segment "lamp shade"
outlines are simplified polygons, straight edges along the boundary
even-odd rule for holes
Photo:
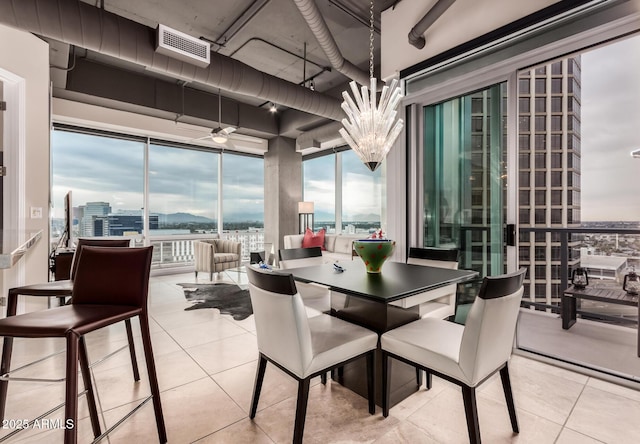
[[[301,214],[310,214],[314,213],[314,202],[298,202],[298,213]]]

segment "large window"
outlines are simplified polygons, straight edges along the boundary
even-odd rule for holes
[[[224,231],[247,230],[256,231],[258,228],[261,232],[264,227],[264,163],[262,158],[223,153],[223,195]]]
[[[422,219],[423,247],[458,248],[461,253],[460,262],[463,267],[479,271],[482,276],[500,274],[504,268],[504,247],[502,226],[505,219],[503,196],[506,185],[503,137],[503,122],[506,111],[501,107],[506,93],[506,83],[499,83],[483,90],[424,107],[423,174],[423,188],[422,192],[424,212]]]
[[[384,164],[374,172],[365,167],[362,162],[351,149],[340,153],[342,164],[342,233],[370,233],[380,228],[383,205],[383,189],[382,172],[384,168]]]
[[[303,162],[303,200],[314,202],[314,230],[324,227],[329,233],[336,233],[335,191],[336,189],[335,180],[336,176],[335,171],[335,154],[314,158]]]
[[[149,150],[149,234],[159,236],[199,233],[217,233],[218,168],[219,153],[151,144]]]
[[[145,145],[142,141],[130,140],[110,136],[53,130],[51,138],[52,191],[51,238],[53,244],[61,237],[64,222],[64,196],[68,191],[72,191],[73,214],[73,237],[113,236],[127,234],[141,233],[143,224],[142,214],[144,174],[144,151]]]
[[[382,227],[383,214],[385,206],[384,177],[385,166],[384,162],[374,173],[369,170],[352,150],[344,150],[337,153],[314,158],[303,161],[303,197],[305,201],[313,201],[315,213],[314,229],[325,227],[328,232],[338,232],[348,234],[355,234],[360,233],[365,237]]]
[[[248,260],[250,251],[263,248],[264,232],[264,164],[262,157],[227,153],[222,154],[217,150],[85,129],[57,126],[52,133],[51,154],[52,185],[51,238],[52,246],[58,243],[64,228],[64,195],[72,190],[73,218],[73,237],[131,236],[137,244],[149,244],[154,246],[154,266],[172,266],[191,263],[193,259],[192,243],[194,239],[218,233],[242,243],[243,260]],[[146,180],[148,187],[145,193],[144,185]]]

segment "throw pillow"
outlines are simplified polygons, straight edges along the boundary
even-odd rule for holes
[[[325,228],[320,229],[316,234],[311,229],[307,228],[304,237],[302,241],[302,248],[317,247],[321,247],[321,250],[325,250],[324,244],[325,238]]]

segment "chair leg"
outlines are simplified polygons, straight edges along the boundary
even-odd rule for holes
[[[370,414],[375,414],[375,352],[373,349],[371,352],[367,353],[366,357],[367,365],[367,392],[369,411]]]
[[[327,373],[325,372],[321,374],[321,383],[324,385],[326,385],[327,381]]]
[[[13,337],[4,337],[2,356],[0,363],[0,374],[3,375],[10,372],[13,341]],[[18,293],[16,293],[15,289],[10,289],[8,292],[8,299],[6,317],[15,316],[17,311]],[[6,403],[8,388],[8,381],[0,381],[0,421],[5,420]]]
[[[432,388],[432,375],[430,372],[426,372],[426,382],[425,380],[426,389],[428,390]]]
[[[0,374],[3,375],[9,372],[10,370],[11,357],[12,353],[13,339],[12,337],[4,337],[2,357],[0,365]],[[0,383],[0,421],[3,421],[5,418],[5,414],[6,404],[8,389],[8,381],[3,379]]]
[[[198,272],[198,271],[195,271],[195,277],[197,280]]]
[[[418,389],[421,387],[422,383],[422,370],[421,370],[417,367],[415,368],[416,378],[416,383],[418,387]]]
[[[501,378],[506,401],[510,417],[513,433],[519,433],[519,430],[516,412],[511,386],[507,363],[500,371]]]
[[[94,437],[96,438],[101,435],[101,430],[96,406],[95,397],[89,366],[88,356],[84,337],[80,337],[79,342],[79,356],[81,372],[86,392],[86,396]]]
[[[135,381],[139,381],[140,379],[139,371],[138,367],[134,341],[133,336],[132,328],[130,319],[126,319],[125,324],[127,335],[128,342],[129,346],[129,351],[131,359],[132,365],[133,376]]]
[[[337,369],[337,379],[339,384],[344,385],[344,366],[342,366]]]
[[[73,333],[69,333],[66,337],[66,368],[65,391],[65,421],[64,444],[77,444],[77,433],[78,393],[78,376],[77,372],[78,368],[79,337]]]
[[[389,417],[389,408],[390,388],[391,366],[391,362],[387,352],[383,350],[382,353],[382,401],[383,417]]]
[[[250,418],[253,419],[256,414],[261,390],[265,372],[267,363],[267,360],[261,353],[259,357],[258,367],[256,372],[256,376],[250,412]]]
[[[475,388],[463,385],[462,390],[464,405],[470,444],[480,444],[481,442],[479,424],[477,410],[477,403],[476,399]]]
[[[158,381],[153,353],[149,327],[148,313],[144,312],[139,315],[140,326],[149,382],[152,398],[157,426],[159,441],[161,443],[167,443],[167,438],[166,429],[162,409]]]
[[[308,399],[310,384],[310,378],[306,378],[299,381],[295,420],[293,442],[295,444],[301,444],[303,440],[304,429]]]

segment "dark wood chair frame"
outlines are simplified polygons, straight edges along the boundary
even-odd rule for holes
[[[479,386],[499,371],[511,422],[513,433],[519,433],[519,429],[507,362],[486,377],[475,387],[469,386],[456,379],[383,350],[382,353],[382,366],[383,390],[382,394],[383,416],[388,418],[389,412],[390,384],[391,370],[391,363],[389,357],[406,363],[426,372],[427,376],[427,387],[431,388],[431,376],[432,374],[460,386],[462,390],[463,399],[469,437],[471,444],[477,444],[481,443],[480,431],[477,410],[476,391],[476,387]]]
[[[322,251],[320,247],[311,247],[307,248],[303,248],[281,249],[278,250],[279,261],[286,260],[292,260],[309,258],[314,257],[322,257]]]
[[[296,406],[296,413],[294,429],[293,444],[303,443],[304,427],[311,379],[319,375],[323,384],[326,384],[326,373],[342,367],[346,364],[366,356],[367,378],[367,393],[369,413],[374,415],[375,411],[375,377],[374,372],[375,350],[370,351],[316,372],[305,378],[300,378],[290,371],[265,355],[260,353],[250,412],[250,418],[253,419],[256,414],[267,362],[270,362],[290,376],[297,380],[298,384],[298,390]]]

